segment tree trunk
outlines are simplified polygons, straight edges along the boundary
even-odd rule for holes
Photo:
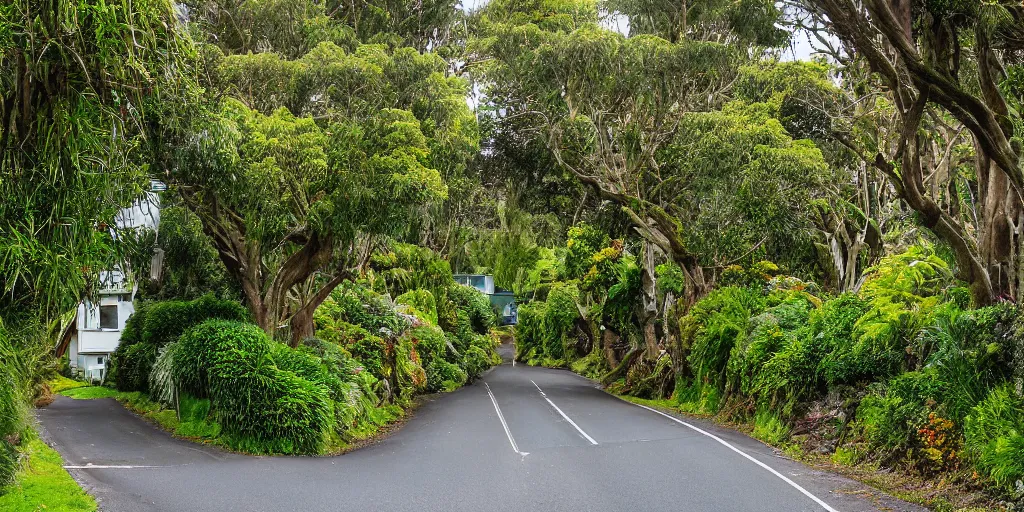
[[[1016,265],[1013,257],[1018,243],[1015,223],[1021,212],[1021,207],[1018,197],[1011,188],[1007,175],[997,168],[991,160],[980,156],[977,160],[980,205],[978,243],[981,263],[989,273],[993,294],[997,298],[1013,299],[1018,286],[1016,279]]]
[[[290,346],[296,349],[305,339],[313,337],[314,333],[313,314],[314,308],[303,307],[296,311],[290,320]]]

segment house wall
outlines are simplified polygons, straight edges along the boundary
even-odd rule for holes
[[[78,353],[81,354],[92,354],[111,353],[115,351],[119,343],[121,332],[118,330],[90,330],[86,331],[80,331]]]

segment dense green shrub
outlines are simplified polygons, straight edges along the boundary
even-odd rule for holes
[[[762,313],[750,319],[747,334],[739,338],[731,351],[727,369],[730,392],[738,391],[753,397],[763,405],[788,405],[815,387],[816,367],[810,363],[804,339],[808,333],[807,320],[811,304],[805,297],[797,295],[767,309]]]
[[[210,369],[210,396],[227,442],[233,448],[253,453],[316,454],[323,450],[334,422],[332,403],[325,388],[300,377],[293,372],[278,369],[268,351],[263,353],[235,354],[242,357],[220,357]]]
[[[357,340],[347,347],[351,354],[363,365],[364,369],[379,379],[385,379],[386,359],[387,343],[382,338],[372,335],[367,335]]]
[[[20,391],[21,387],[16,377],[16,372],[6,364],[7,358],[13,349],[9,344],[1,323],[0,326],[0,494],[3,494],[4,487],[12,483],[17,467],[19,456],[14,441],[18,441],[24,425],[24,407]]]
[[[594,254],[609,244],[610,238],[604,231],[585,223],[581,223],[570,228],[567,234],[566,251],[562,274],[565,279],[578,279],[583,277],[594,264],[593,259]]]
[[[1012,493],[1018,490],[1024,477],[1024,400],[1010,385],[994,389],[986,398],[973,408],[964,425],[965,447],[980,472],[988,477],[1003,490]]]
[[[438,321],[437,305],[434,296],[430,291],[421,289],[409,291],[397,297],[395,301],[398,304],[402,304],[412,308],[412,314],[424,320],[433,325],[437,325]]]
[[[326,381],[327,370],[317,357],[303,352],[294,352],[272,341],[255,325],[223,320],[209,320],[186,331],[180,338],[174,349],[173,372],[184,393],[199,398],[209,398],[225,439],[232,448],[255,453],[318,453],[322,450],[334,421],[333,404],[326,386],[299,376],[298,372]],[[275,361],[275,356],[286,366],[297,371],[282,370]]]
[[[158,347],[151,343],[136,343],[126,346],[123,350],[120,345],[112,357],[112,364],[117,370],[113,374],[113,381],[117,389],[123,391],[150,392],[149,377],[157,357]]]
[[[465,352],[462,366],[469,380],[475,380],[483,371],[500,362],[495,360],[496,353],[493,347],[493,343],[488,336],[477,335],[472,338],[470,347]]]
[[[244,307],[235,301],[219,299],[210,293],[191,301],[165,301],[153,303],[145,307],[144,321],[141,325],[141,342],[151,343],[159,347],[175,340],[186,330],[208,319],[217,319],[241,321],[249,320],[249,313]]]
[[[427,388],[429,392],[448,391],[452,391],[465,384],[468,378],[467,374],[458,365],[450,363],[442,359],[438,359],[431,362],[426,368]]]
[[[182,391],[200,398],[205,398],[211,396],[214,367],[232,364],[233,361],[259,359],[270,354],[272,343],[261,329],[255,325],[226,320],[208,320],[186,331],[180,338],[175,350],[173,374]]]
[[[371,259],[371,267],[378,272],[387,290],[393,296],[399,296],[410,290],[423,289],[436,294],[454,283],[450,263],[431,249],[411,244],[394,243],[389,251],[376,253]]]
[[[160,348],[175,340],[187,329],[211,318],[228,320],[243,321],[249,318],[249,312],[237,302],[215,298],[211,293],[191,301],[166,301],[140,304],[136,311],[127,320],[118,347],[112,355],[107,380],[115,385],[120,391],[149,391],[148,378]]]
[[[863,399],[857,410],[856,415],[865,437],[877,451],[885,456],[897,456],[906,453],[916,442],[918,430],[926,423],[931,410],[928,406],[941,391],[942,383],[938,381],[933,373],[917,372],[908,372],[890,380],[883,390],[878,388]]]
[[[568,339],[580,314],[577,305],[579,298],[579,291],[576,285],[572,283],[558,283],[551,288],[544,308],[543,323],[544,355],[552,359],[561,360],[566,357]]]
[[[961,311],[957,306],[940,308],[932,324],[926,328],[918,338],[916,354],[926,369],[935,373],[938,380],[943,383],[939,399],[943,404],[950,418],[960,425],[975,405],[982,401],[991,389],[1012,378],[1009,370],[1012,338],[1007,335],[1016,314],[1016,309],[1008,305],[998,305],[971,311]]]
[[[424,325],[412,329],[409,333],[415,346],[424,367],[428,367],[434,360],[445,359],[448,351],[445,333],[440,328],[430,325]]]
[[[545,303],[537,301],[519,305],[518,312],[518,320],[515,331],[516,360],[525,362],[543,354],[544,327],[543,323],[546,307]]]
[[[145,328],[148,309],[150,305],[155,303],[144,302],[140,302],[133,313],[129,316],[121,333],[118,349],[119,347],[132,345],[143,341],[143,332]]]
[[[757,289],[734,287],[724,287],[711,292],[691,309],[687,323],[694,327],[685,333],[691,339],[683,339],[683,345],[691,347],[689,361],[692,371],[699,380],[723,387],[725,382],[727,361],[734,346],[746,336],[748,319],[762,310],[766,302],[762,293]]]
[[[326,380],[334,405],[336,429],[343,437],[348,437],[351,429],[362,423],[380,425],[379,421],[383,416],[375,413],[380,401],[375,389],[379,381],[370,373],[364,370],[360,363],[345,350],[337,345],[317,338],[309,338],[303,341],[302,349],[319,358],[329,375]]]
[[[440,325],[445,331],[454,333],[462,337],[471,333],[485,334],[496,325],[497,318],[489,299],[487,295],[472,287],[457,284],[447,288],[446,299],[439,307],[438,313]],[[456,319],[456,324],[451,323],[452,318]],[[449,310],[442,312],[442,308]],[[453,310],[456,314],[452,315]]]
[[[812,357],[819,361],[818,372],[829,386],[833,386],[854,381],[858,376],[867,372],[851,352],[853,344],[853,332],[857,322],[869,308],[868,303],[854,294],[846,293],[823,303],[821,307],[810,314],[809,323],[811,334],[809,349]]]
[[[362,284],[346,282],[333,291],[330,298],[318,307],[313,319],[318,329],[329,326],[331,322],[341,321],[359,326],[378,336],[388,336],[400,334],[408,327],[408,321],[397,314],[388,298],[375,292]]]

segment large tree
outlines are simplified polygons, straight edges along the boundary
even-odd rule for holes
[[[296,60],[274,53],[223,55],[215,50],[209,60],[211,89],[234,99],[222,99],[207,124],[199,127],[172,175],[178,193],[198,216],[228,270],[238,281],[256,321],[269,333],[288,323],[293,344],[313,334],[312,313],[339,283],[354,277],[381,238],[406,236],[410,223],[427,205],[444,200],[448,193],[440,172],[469,158],[476,146],[475,123],[464,100],[466,88],[461,80],[446,76],[447,63],[438,57],[409,48],[391,49],[382,45],[356,45],[351,50],[326,40]]]
[[[747,41],[742,34],[733,34],[726,22],[717,36],[695,28],[675,43],[647,33],[630,37],[598,27],[585,15],[587,6],[507,5],[498,2],[485,8],[480,18],[481,37],[474,46],[481,58],[490,58],[483,66],[490,100],[498,105],[501,117],[532,119],[535,134],[543,140],[557,163],[603,198],[621,207],[639,233],[681,266],[686,275],[687,300],[695,300],[712,285],[717,269],[767,247],[783,247],[786,233],[795,233],[791,221],[798,216],[800,193],[825,172],[823,160],[812,144],[794,143],[772,117],[771,106],[730,105],[725,113],[711,113],[728,105],[740,65],[746,60],[747,50],[711,40]]]
[[[837,136],[887,177],[898,194],[918,215],[922,223],[953,249],[960,278],[970,284],[975,303],[985,305],[1000,297],[1017,296],[1022,278],[1019,261],[1021,245],[1020,228],[1024,219],[1021,197],[1024,174],[1021,138],[1021,90],[1013,87],[1014,73],[1019,73],[1024,45],[1024,6],[1010,0],[937,2],[902,0],[805,0],[801,3],[811,15],[803,25],[813,30],[826,31],[838,37],[843,47],[832,52],[851,72],[850,89],[862,105],[889,105],[899,128],[892,144],[858,143],[856,130],[837,129]],[[865,78],[858,68],[862,62],[873,75]],[[973,161],[964,166],[960,155],[973,156]]]

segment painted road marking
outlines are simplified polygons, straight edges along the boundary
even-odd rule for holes
[[[523,456],[528,455],[528,452],[523,452],[519,450],[501,411],[499,406],[488,384],[484,382],[488,394],[493,404],[499,419],[514,451]]]
[[[579,432],[579,434],[587,440],[593,445],[598,445],[598,442],[595,440],[584,431],[570,418],[555,404],[550,400],[539,386],[531,379],[531,381],[538,390],[541,395],[561,416]]]
[[[96,465],[88,462],[86,465],[66,465],[62,467],[65,469],[128,469],[151,468],[156,468],[171,467],[169,466],[139,465]]]
[[[784,475],[769,466],[737,448],[731,444],[715,435],[682,420],[652,408],[639,404],[632,404],[658,414],[687,427],[712,439],[723,445],[770,472],[787,483],[791,486],[817,503],[824,509],[829,512],[838,512],[838,511]]]

